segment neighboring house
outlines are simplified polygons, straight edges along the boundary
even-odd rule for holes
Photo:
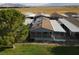
[[[40,13],[36,15],[34,19],[35,22],[38,18],[39,19],[45,17],[46,18],[50,18],[50,15],[48,14],[42,13]]]
[[[29,13],[26,13],[24,14],[26,18],[23,24],[26,25],[30,25],[31,28],[33,21],[34,23],[34,19],[36,15],[36,14],[28,12]]]
[[[79,21],[79,18],[74,18],[78,21]]]
[[[27,18],[26,18],[23,24],[26,25],[30,25],[34,20],[35,19]]]
[[[28,18],[35,19],[33,18],[37,15],[36,14],[28,12],[29,13],[26,13],[24,14],[26,18]]]
[[[57,13],[52,13],[50,17],[50,19],[53,19],[58,20],[59,18],[63,18],[66,17],[62,15]]]
[[[65,19],[60,19],[58,20],[62,23],[60,24],[63,25],[63,26],[66,31],[68,35],[68,37],[71,37],[69,38],[73,40],[74,38],[74,40],[79,39],[79,21],[75,20],[77,19],[71,18],[67,18]]]
[[[64,13],[67,17],[79,18],[79,14],[75,12],[68,12]]]
[[[55,41],[65,41],[65,31],[56,20],[51,20],[47,18],[43,17],[40,21],[40,18],[39,21],[35,22],[32,26],[30,30],[30,39],[34,39],[36,41],[52,41],[50,42]]]
[[[28,21],[27,18],[33,20],[31,19],[35,19],[32,21],[34,22],[39,18],[43,17],[50,18],[50,15],[48,14],[42,13],[34,14],[36,13],[31,13],[27,12],[29,13],[24,14],[26,18],[25,20],[26,20],[28,24],[29,19]]]
[[[50,18],[50,14],[42,13],[40,14],[43,15],[45,17]]]

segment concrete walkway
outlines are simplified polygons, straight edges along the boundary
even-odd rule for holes
[[[55,43],[19,43],[22,44],[28,44],[39,45],[48,45],[59,46],[63,46],[61,44]],[[18,44],[17,42],[16,44]]]

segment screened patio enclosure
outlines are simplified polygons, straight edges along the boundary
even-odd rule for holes
[[[53,41],[53,37],[50,35],[52,35],[52,31],[43,29],[40,29],[32,31],[30,33],[30,39],[34,39],[36,41]]]

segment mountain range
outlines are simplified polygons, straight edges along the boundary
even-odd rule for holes
[[[3,3],[5,4],[0,4],[0,7],[25,7],[25,5],[16,3]]]
[[[0,7],[35,7],[42,6],[40,7],[45,6],[50,6],[55,7],[53,6],[57,7],[70,6],[79,6],[79,3],[2,3],[1,2]]]

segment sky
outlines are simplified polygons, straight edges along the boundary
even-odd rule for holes
[[[0,0],[0,3],[79,3],[79,0]]]

